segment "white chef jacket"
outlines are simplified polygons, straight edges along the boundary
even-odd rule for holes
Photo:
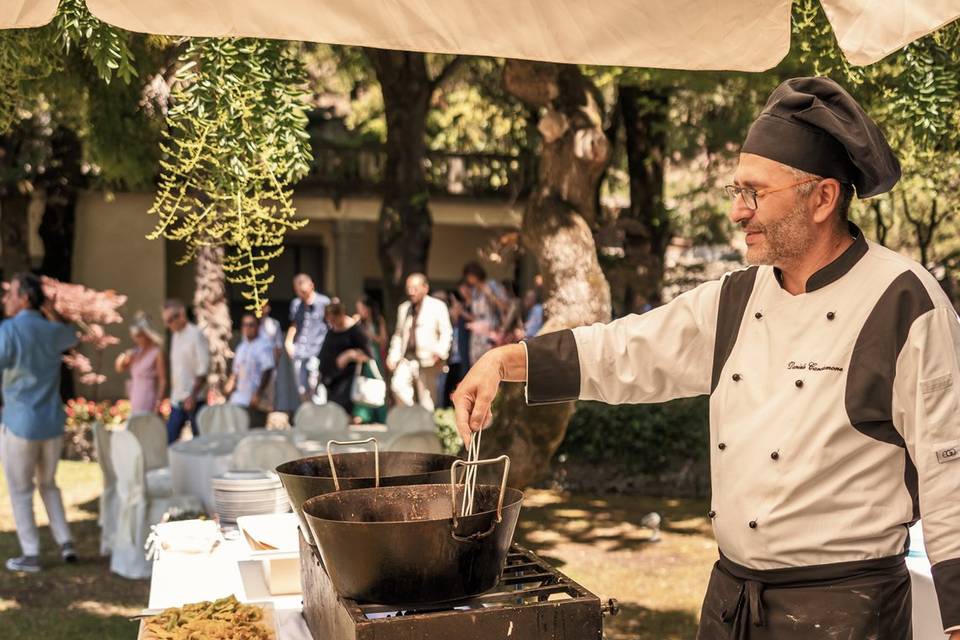
[[[960,320],[936,280],[918,264],[866,239],[852,224],[855,241],[839,258],[810,277],[803,294],[793,296],[782,288],[776,268],[752,266],[705,284],[648,313],[544,335],[525,341],[528,359],[527,398],[531,404],[579,399],[618,403],[647,403],[710,393],[711,516],[719,550],[732,561],[759,570],[870,560],[906,553],[908,528],[922,515],[925,541],[946,629],[960,626]]]

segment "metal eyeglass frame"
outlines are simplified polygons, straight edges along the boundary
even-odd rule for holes
[[[816,177],[812,177],[783,186],[757,190],[749,187],[742,187],[732,184],[723,186],[724,191],[734,202],[737,197],[741,197],[745,207],[752,211],[758,210],[759,198],[769,194],[810,183],[815,182],[819,182],[823,178]]]

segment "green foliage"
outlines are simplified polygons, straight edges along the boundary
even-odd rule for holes
[[[600,463],[606,461],[622,462],[635,472],[656,474],[690,460],[703,460],[707,457],[709,440],[708,397],[702,396],[657,404],[631,405],[611,405],[595,402],[578,402],[576,412],[569,422],[565,438],[558,452],[579,461]]]
[[[53,23],[57,33],[57,37],[63,48],[64,53],[68,53],[72,47],[79,47],[91,62],[102,80],[109,83],[115,75],[128,84],[136,75],[132,54],[129,44],[129,33],[103,22],[92,16],[86,6],[85,0],[61,0],[59,8]]]
[[[63,127],[73,130],[83,141],[84,160],[92,176],[100,175],[103,184],[136,188],[149,186],[156,172],[161,119],[153,117],[142,108],[142,87],[131,81],[138,75],[150,75],[160,64],[160,52],[170,44],[162,38],[129,33],[100,22],[89,13],[83,0],[64,0],[51,24],[35,29],[0,31],[0,133],[7,132],[7,148],[17,147],[16,158],[9,161],[2,178],[8,185],[15,181],[21,191],[43,187],[44,171],[57,159],[48,157],[52,150],[47,139],[53,130]],[[110,83],[115,74],[125,82]]]
[[[34,108],[34,91],[30,90],[31,85],[53,73],[61,63],[58,47],[53,36],[53,31],[49,26],[36,29],[14,29],[0,30],[0,135],[5,133],[24,115],[22,111]]]
[[[3,147],[0,151],[0,197],[15,192],[22,194],[30,193],[35,187],[34,182],[47,171],[51,158],[51,138],[53,130],[48,111],[37,109],[16,120],[16,126],[9,129],[3,138]]]
[[[478,152],[512,154],[518,151],[515,141],[522,138],[526,124],[523,117],[523,107],[514,100],[512,104],[492,102],[485,97],[479,86],[463,83],[442,92],[438,109],[432,109],[428,117],[427,128],[430,148],[451,152],[474,153]]]
[[[437,90],[427,122],[428,147],[432,149],[460,153],[480,153],[518,155],[531,146],[528,133],[528,109],[504,90],[502,80],[502,65],[498,60],[490,58],[468,58],[459,69],[454,80],[449,80]],[[437,66],[436,57],[428,56],[428,65]]]
[[[333,140],[339,144],[383,143],[386,139],[386,121],[382,94],[369,60],[362,48],[324,44],[306,43],[300,56],[306,67],[312,106],[332,119],[340,119],[346,130],[347,136]]]
[[[863,68],[854,67],[848,62],[840,49],[832,28],[818,0],[797,0],[792,6],[792,29],[794,44],[788,57],[778,68],[784,78],[793,75],[820,75],[830,77],[850,89],[854,89],[865,81],[865,72]]]
[[[906,47],[900,56],[902,63],[902,71],[896,78],[890,101],[889,113],[906,131],[899,138],[909,137],[921,149],[956,151],[960,121],[958,106],[960,99],[960,82],[957,77],[960,70],[960,27],[955,23]]]
[[[96,181],[100,187],[152,190],[158,172],[160,152],[160,142],[164,125],[162,114],[166,106],[166,83],[157,74],[173,51],[173,42],[160,38],[133,34],[130,42],[139,81],[104,83],[88,63],[81,69],[74,69],[78,64],[68,67],[67,73],[83,78],[82,84],[85,108],[80,127],[84,142],[85,158],[96,169]]]
[[[462,441],[456,427],[455,412],[453,408],[447,408],[434,410],[434,419],[438,433],[443,445],[444,453],[451,455],[458,455],[462,448]]]
[[[308,172],[311,159],[306,123],[303,66],[286,42],[251,39],[223,40],[200,38],[191,40],[183,54],[173,93],[174,105],[168,115],[168,130],[162,145],[161,182],[152,211],[160,217],[152,238],[161,237],[183,241],[187,247],[182,263],[192,259],[202,246],[224,246],[224,270],[228,279],[247,286],[243,293],[249,309],[259,312],[266,289],[273,279],[268,273],[268,261],[282,253],[285,231],[303,226],[305,221],[295,219],[291,185]]]

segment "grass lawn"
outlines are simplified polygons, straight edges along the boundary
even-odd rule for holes
[[[549,491],[529,491],[516,538],[602,598],[615,597],[623,607],[619,616],[605,620],[605,640],[677,640],[694,638],[699,605],[716,552],[705,513],[707,505],[700,501],[653,499],[636,496],[588,496]],[[0,569],[0,639],[5,640],[135,639],[136,624],[126,620],[147,604],[149,581],[130,581],[110,573],[107,559],[98,557],[97,497],[100,491],[100,471],[94,463],[61,462],[57,475],[82,562],[70,567],[60,562],[46,524],[46,516],[37,495],[35,505],[44,548],[42,559],[46,570],[37,575],[16,575]],[[19,553],[7,490],[0,473],[0,561]],[[661,542],[649,543],[649,532],[638,525],[643,514],[657,510],[664,518]]]
[[[66,510],[80,558],[77,565],[64,565],[59,558],[58,551],[47,526],[47,519],[39,495],[35,495],[34,508],[41,530],[42,558],[45,570],[38,574],[13,574],[0,568],[0,634],[4,640],[131,639],[136,637],[137,625],[126,618],[137,613],[147,604],[149,581],[130,581],[109,572],[109,559],[99,557],[99,528],[97,524],[97,501],[101,487],[101,476],[97,464],[62,461],[58,467],[57,480],[63,494]],[[0,560],[20,554],[6,485],[0,473]]]

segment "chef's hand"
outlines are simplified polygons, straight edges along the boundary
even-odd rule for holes
[[[497,392],[499,384],[504,377],[498,352],[499,348],[486,352],[472,367],[451,396],[454,404],[457,429],[465,446],[469,447],[474,432],[478,432],[491,421],[491,406]]]
[[[960,630],[958,630],[950,633],[948,640],[960,640]]]
[[[452,396],[455,409],[457,429],[465,445],[469,446],[473,434],[488,426],[492,419],[491,406],[501,381],[525,382],[527,369],[526,348],[521,344],[512,344],[499,347],[487,352],[473,365]]]

